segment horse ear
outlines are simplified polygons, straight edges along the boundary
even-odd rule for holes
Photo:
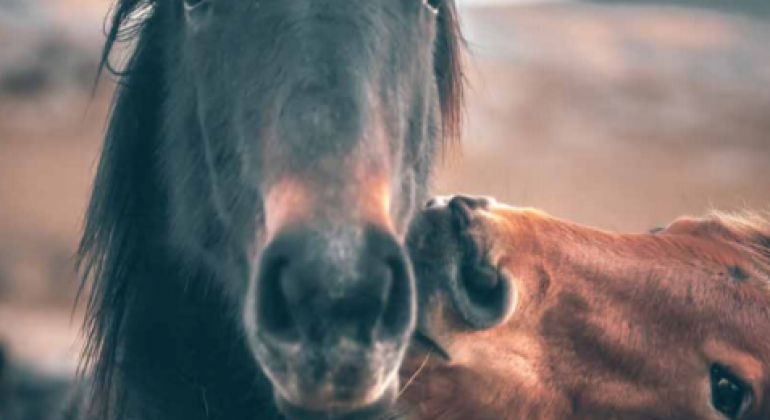
[[[461,32],[457,8],[455,1],[445,1],[440,3],[438,15],[438,29],[434,55],[434,72],[438,85],[439,95],[442,117],[444,146],[451,147],[453,142],[460,138],[462,127],[465,77],[463,70],[463,57],[465,42]]]

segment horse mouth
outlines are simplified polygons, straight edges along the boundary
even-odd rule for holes
[[[296,405],[276,395],[276,402],[281,413],[289,419],[296,420],[378,420],[386,418],[392,407],[396,398],[396,390],[395,386],[391,386],[386,391],[378,400],[367,405],[348,409],[341,408],[321,410],[310,409]]]
[[[445,361],[451,361],[451,357],[449,353],[434,339],[428,335],[420,331],[416,331],[413,336],[413,342],[429,352],[438,356]]]

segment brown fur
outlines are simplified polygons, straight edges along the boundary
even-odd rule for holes
[[[472,210],[472,220],[465,233],[453,231],[445,209],[427,211],[416,225],[412,238],[421,295],[421,331],[452,357],[447,361],[433,355],[402,395],[402,408],[420,420],[621,419],[723,419],[710,404],[709,369],[715,362],[727,367],[753,388],[753,403],[741,419],[770,419],[770,222],[758,216],[714,214],[703,219],[682,218],[657,234],[617,234],[562,221],[536,211],[495,204]],[[451,272],[434,272],[436,267],[459,264],[465,234],[516,289],[517,299],[515,312],[496,327],[476,330],[465,324],[443,290]],[[409,378],[426,358],[426,351],[414,348],[403,372]]]

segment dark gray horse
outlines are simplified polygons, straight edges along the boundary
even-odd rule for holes
[[[434,156],[458,133],[462,100],[461,41],[454,0],[122,0],[117,3],[104,55],[104,64],[116,40],[134,39],[132,56],[119,75],[119,86],[90,205],[80,258],[85,277],[94,279],[88,315],[88,343],[84,361],[94,380],[86,414],[92,419],[265,419],[278,411],[295,419],[368,418],[388,410],[399,388],[397,372],[414,329],[416,301],[410,261],[402,241],[416,206],[426,196]]]

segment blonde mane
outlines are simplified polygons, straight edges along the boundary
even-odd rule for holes
[[[751,259],[756,269],[770,282],[770,212],[724,212],[714,211],[707,217],[703,226],[708,233],[714,234],[729,242],[747,254]]]

